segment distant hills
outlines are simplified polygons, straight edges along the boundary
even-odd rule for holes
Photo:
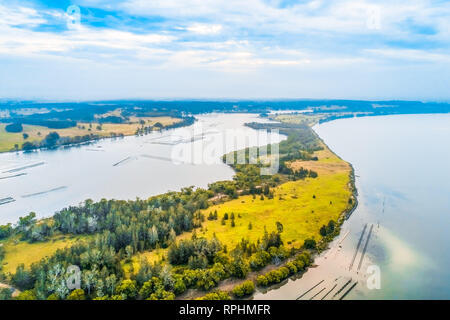
[[[180,116],[188,114],[196,114],[214,112],[237,112],[266,113],[272,110],[308,110],[313,113],[327,113],[331,119],[343,117],[397,114],[450,113],[450,103],[442,102],[400,101],[401,100],[379,101],[347,100],[222,100],[215,101],[211,100],[177,100],[169,101],[163,100],[159,101],[153,100],[120,100],[118,101],[64,102],[51,103],[45,102],[17,101],[0,101],[0,122],[11,122],[27,124],[51,124],[56,126],[60,125],[64,127],[73,125],[76,121],[90,122],[98,119],[98,115],[103,115],[119,109],[122,117],[135,116]],[[116,122],[118,117],[109,117]]]

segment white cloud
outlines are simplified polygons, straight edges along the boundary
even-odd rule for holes
[[[202,35],[209,35],[216,34],[220,33],[223,29],[221,25],[211,24],[203,24],[195,23],[185,28],[190,32]]]

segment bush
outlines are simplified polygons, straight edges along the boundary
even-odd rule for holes
[[[248,280],[239,285],[235,286],[232,291],[232,293],[235,297],[240,298],[247,296],[253,293],[255,289],[254,283],[250,280]]]
[[[37,300],[35,293],[31,290],[25,290],[27,291],[23,291],[14,299],[19,300]]]
[[[267,286],[268,284],[268,280],[266,276],[262,275],[261,275],[257,277],[257,285],[260,286]]]
[[[233,259],[230,266],[231,275],[238,278],[245,278],[247,274],[249,271],[249,265],[247,261],[245,261],[242,257],[238,257],[234,259]]]
[[[76,289],[71,292],[67,298],[67,300],[85,300],[85,292],[81,289]]]
[[[205,296],[196,299],[199,300],[231,300],[231,298],[229,294],[227,292],[223,291],[217,291],[206,294]]]
[[[258,251],[251,256],[249,260],[249,263],[252,270],[259,270],[264,267],[269,263],[271,259],[271,255],[268,252],[264,251]]]
[[[313,239],[306,239],[304,242],[304,247],[307,249],[315,249],[316,247],[316,241]]]
[[[298,269],[294,262],[290,262],[286,264],[287,269],[288,268],[291,275],[296,274],[298,271]]]
[[[116,289],[116,293],[119,295],[124,296],[128,299],[134,299],[137,295],[138,291],[137,293],[136,281],[127,279],[126,280],[122,280],[122,282],[118,285]]]

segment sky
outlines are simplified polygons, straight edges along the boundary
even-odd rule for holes
[[[63,101],[130,99],[302,99],[396,99],[434,101],[450,101],[450,1],[436,0],[371,0],[126,0],[122,1],[86,0],[0,0],[0,99]]]

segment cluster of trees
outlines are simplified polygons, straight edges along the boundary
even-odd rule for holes
[[[168,259],[171,264],[174,265],[188,264],[191,269],[203,269],[214,262],[214,259],[219,251],[222,249],[222,245],[218,239],[214,238],[211,241],[203,238],[195,239],[190,240],[182,240],[177,243],[172,244],[169,248],[168,255]]]
[[[322,237],[326,237],[326,236],[334,234],[336,223],[332,220],[330,220],[328,224],[325,226],[324,224],[320,229],[320,233]]]
[[[284,266],[257,277],[257,282],[258,286],[262,286],[263,287],[279,283],[284,280],[290,276],[302,271],[308,266],[309,266],[311,262],[311,258],[308,252],[304,250],[304,252],[300,254],[293,260],[289,262]]]
[[[19,133],[23,131],[23,127],[21,123],[13,123],[5,126],[5,130],[6,132],[15,133]]]
[[[40,142],[33,142],[27,141],[22,144],[22,149],[26,151],[41,148],[53,148],[57,146],[69,145],[74,144],[78,144],[101,138],[100,136],[95,134],[89,134],[81,136],[69,137],[62,137],[56,132],[51,132]]]

